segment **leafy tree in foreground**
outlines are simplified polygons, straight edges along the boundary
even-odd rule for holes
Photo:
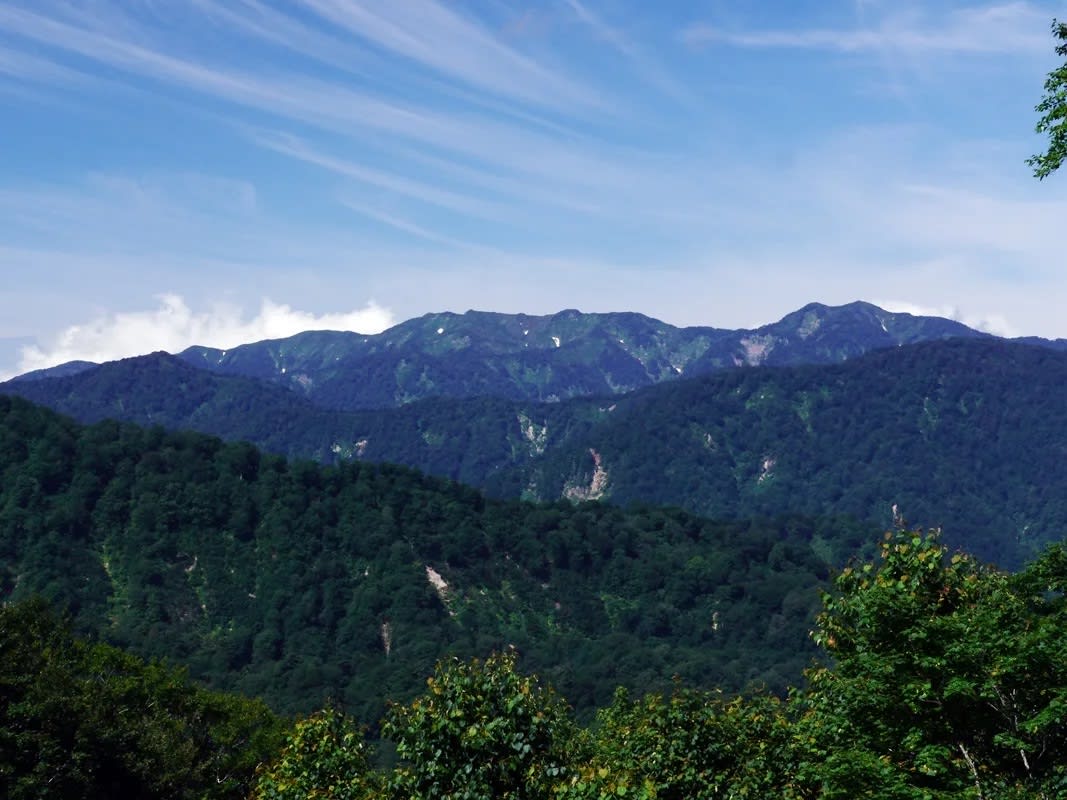
[[[282,724],[260,702],[207,691],[190,684],[182,671],[138,659],[110,646],[80,641],[36,599],[0,608],[0,796],[7,798],[240,798],[247,795],[256,764],[276,749]]]
[[[397,798],[447,798],[451,800],[479,800],[483,798],[509,798],[520,800],[550,797],[553,784],[560,780],[574,754],[567,749],[575,740],[573,723],[566,705],[552,690],[541,686],[537,679],[518,674],[513,653],[464,662],[454,659],[439,663],[425,693],[408,705],[394,706],[383,725],[383,734],[396,743],[397,754],[404,762],[392,773],[391,790]]]
[[[252,800],[360,800],[376,796],[377,782],[368,762],[368,749],[362,734],[353,721],[337,710],[327,708],[296,723],[277,759],[268,767],[260,768]]]
[[[1059,169],[1067,155],[1067,60],[1063,64],[1049,73],[1044,86],[1046,94],[1035,110],[1042,115],[1036,126],[1036,132],[1048,135],[1049,142],[1045,152],[1031,157],[1027,162],[1034,170],[1035,177],[1043,179]],[[1056,48],[1056,53],[1060,56],[1067,57],[1067,24],[1054,20],[1052,24],[1053,35],[1060,41]]]
[[[899,531],[887,533],[879,561],[846,567],[826,594],[814,637],[830,657],[830,664],[809,670],[807,688],[794,691],[786,702],[766,696],[734,698],[677,686],[670,695],[650,694],[635,702],[621,689],[590,731],[576,732],[564,704],[534,679],[516,673],[514,655],[494,656],[484,662],[440,661],[426,693],[407,706],[394,706],[382,729],[396,744],[401,764],[382,781],[387,796],[398,798],[553,798],[557,800],[627,797],[643,800],[730,799],[850,800],[855,797],[900,800],[1010,800],[1067,798],[1067,546],[1055,546],[1022,572],[1012,576],[961,554],[949,556],[937,533]],[[329,715],[301,728],[281,762],[296,762],[302,796],[357,797],[369,786],[361,742]],[[341,793],[346,776],[354,780],[352,794]]]
[[[1067,577],[1067,551],[1054,547],[1016,577],[994,570],[961,553],[948,558],[936,532],[926,535],[902,531],[886,535],[880,563],[844,569],[836,581],[836,593],[826,595],[815,638],[833,659],[833,666],[810,671],[808,691],[798,697],[798,739],[810,748],[801,776],[824,798],[952,798],[1061,797],[1067,794]]]
[[[558,790],[559,797],[576,798],[622,796],[668,800],[722,800],[739,798],[792,797],[791,776],[796,770],[790,724],[778,699],[765,696],[727,700],[721,694],[678,687],[668,696],[651,694],[635,702],[620,688],[612,705],[600,712],[594,739],[594,754],[588,762],[573,771],[568,782]]]

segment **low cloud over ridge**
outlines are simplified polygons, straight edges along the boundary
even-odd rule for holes
[[[917,316],[940,317],[956,321],[976,330],[1006,338],[1014,338],[1022,334],[1010,323],[1005,315],[995,313],[984,315],[967,313],[952,305],[932,306],[900,301],[879,301],[874,304],[894,313],[905,313]]]
[[[226,304],[217,304],[205,311],[192,310],[181,295],[168,294],[159,296],[159,306],[150,310],[105,313],[88,322],[67,327],[44,345],[33,345],[21,348],[17,370],[19,374],[76,360],[103,362],[161,350],[176,353],[194,345],[205,345],[224,349],[250,342],[287,337],[306,330],[346,330],[370,334],[380,332],[394,324],[393,313],[372,301],[362,308],[346,312],[317,315],[263,298],[258,314],[248,319],[241,308]]]

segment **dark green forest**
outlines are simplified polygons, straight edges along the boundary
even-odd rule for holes
[[[871,528],[847,519],[787,517],[713,523],[678,510],[489,500],[473,489],[398,467],[357,463],[326,466],[265,455],[247,444],[228,444],[207,436],[108,422],[85,427],[16,398],[0,398],[0,589],[8,601],[38,595],[72,616],[76,630],[129,649],[142,657],[166,658],[208,685],[263,698],[279,712],[310,711],[332,698],[364,719],[378,720],[386,698],[409,699],[437,659],[447,655],[467,657],[515,647],[526,665],[559,688],[583,717],[608,701],[616,685],[641,693],[668,686],[675,675],[696,686],[736,689],[759,684],[780,692],[795,681],[817,652],[806,636],[818,604],[816,588],[871,536]]]
[[[273,757],[281,746],[288,725],[259,701],[207,690],[190,681],[181,669],[158,662],[147,663],[114,647],[73,637],[69,625],[54,614],[39,597],[0,607],[0,796],[14,800],[37,798],[231,798],[248,796],[257,764]]]
[[[0,608],[0,791],[13,798],[113,797],[383,798],[758,798],[892,798],[896,800],[1012,800],[1067,797],[1067,551],[1056,545],[1014,576],[942,546],[938,532],[887,532],[877,559],[851,561],[825,590],[812,636],[828,658],[806,670],[804,681],[782,697],[756,691],[733,696],[676,683],[666,691],[635,695],[620,688],[589,724],[579,724],[564,697],[522,665],[513,650],[481,659],[442,658],[416,697],[389,705],[379,728],[390,756],[385,764],[356,717],[333,705],[294,721],[281,722],[257,703],[198,689],[180,673],[74,637],[38,600]]]
[[[494,480],[548,485],[570,471],[562,489],[591,480],[592,450],[608,473],[604,502],[510,500],[411,469],[355,459],[329,464],[283,457],[208,436],[106,420],[86,426],[18,398],[0,398],[0,794],[13,797],[714,798],[1067,798],[1067,554],[1056,544],[1061,474],[1059,354],[992,343],[946,343],[876,354],[841,367],[739,371],[612,399],[543,406],[565,429],[557,448],[527,455],[526,473],[494,470]],[[473,417],[466,400],[377,413],[384,431],[406,418],[425,446],[447,454],[424,412],[468,432],[500,425],[498,416]],[[620,475],[672,484],[684,471],[693,497],[726,515],[716,522],[677,508],[636,505]],[[949,508],[964,520],[986,517],[976,530],[939,515],[945,531],[888,533],[879,551],[876,524],[893,501],[905,511]],[[262,408],[237,391],[227,401],[253,427]],[[985,564],[991,556],[1013,567],[1030,562],[1013,574]],[[953,551],[972,542],[983,557]],[[522,413],[504,400],[483,404]]]
[[[320,408],[343,411],[390,408],[425,399],[485,397],[527,401],[557,401],[580,397],[616,394],[685,377],[693,377],[745,364],[789,365],[837,363],[877,348],[955,337],[990,337],[952,320],[889,312],[867,303],[855,302],[837,308],[813,302],[775,322],[753,329],[679,328],[637,313],[583,313],[572,308],[549,316],[469,311],[463,314],[433,313],[406,321],[374,336],[334,331],[305,332],[285,339],[256,342],[225,350],[195,346],[177,355],[188,364],[220,374],[247,377],[291,388]],[[1038,340],[1055,348],[1062,343]]]
[[[859,302],[838,310],[814,305],[758,331],[677,330],[638,315],[429,315],[374,338],[316,333],[224,351],[195,348],[179,359],[162,354],[97,367],[71,364],[5,385],[0,402],[0,798],[210,798],[214,800],[591,800],[598,797],[649,800],[1067,800],[1067,400],[1067,353],[982,337],[895,347],[827,367],[878,345],[946,338],[959,324],[894,315]],[[1037,127],[1048,148],[1027,162],[1043,180],[1067,158],[1066,65],[1049,72]],[[1053,20],[1056,54],[1067,57],[1067,24]],[[727,369],[801,361],[810,366]]]
[[[614,504],[670,505],[707,517],[743,519],[791,514],[850,516],[883,528],[893,524],[893,504],[909,519],[944,527],[946,541],[1009,568],[1018,566],[1067,529],[1067,447],[1060,433],[1067,424],[1067,353],[999,340],[952,340],[889,349],[831,366],[744,368],[653,387],[623,396],[541,404],[490,398],[429,400],[395,409],[347,413],[325,410],[293,392],[246,378],[209,374],[163,354],[114,363],[71,377],[8,384],[4,387],[88,422],[117,417],[255,442],[269,451],[328,462],[383,461],[402,464],[485,489],[492,497],[549,500],[597,495]],[[595,465],[593,450],[602,461],[603,484],[591,494]]]

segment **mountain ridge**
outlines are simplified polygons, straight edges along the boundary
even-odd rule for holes
[[[357,462],[326,466],[269,456],[246,444],[108,421],[87,427],[16,397],[0,397],[0,597],[15,601],[38,594],[69,613],[79,629],[149,657],[187,665],[190,674],[215,686],[263,697],[278,710],[308,712],[333,698],[368,720],[380,719],[386,697],[404,700],[420,692],[435,660],[448,655],[466,657],[514,647],[586,712],[608,701],[616,684],[642,691],[668,688],[674,675],[694,683],[739,689],[753,681],[784,689],[817,654],[806,633],[819,603],[816,590],[835,564],[873,540],[873,531],[850,520],[787,518],[726,523],[702,520],[675,509],[624,510],[604,504],[541,504],[493,500],[468,487],[401,467]]]
[[[928,342],[871,352],[838,364],[735,369],[647,387],[631,393],[546,403],[498,398],[430,398],[391,409],[343,412],[319,408],[294,391],[250,379],[207,373],[166,354],[136,358],[71,377],[0,387],[89,422],[111,417],[251,441],[277,454],[333,461],[395,462],[479,487],[492,496],[552,501],[602,498],[624,506],[635,503],[677,506],[705,516],[738,518],[782,513],[847,514],[885,527],[893,523],[893,503],[914,523],[946,526],[947,541],[1005,565],[1016,565],[1067,530],[1067,467],[1061,432],[1067,425],[1067,352],[987,338]]]
[[[840,307],[811,302],[776,322],[750,329],[726,329],[702,326],[676,327],[636,312],[585,313],[572,309],[542,316],[479,311],[430,313],[372,335],[338,331],[307,331],[289,337],[244,344],[228,349],[194,346],[175,355],[191,365],[215,373],[246,377],[284,386],[308,397],[316,405],[337,411],[396,407],[426,398],[492,396],[523,400],[558,401],[575,397],[625,393],[642,387],[739,366],[835,363],[876,349],[951,337],[994,338],[953,320],[891,312],[860,300]],[[85,361],[19,375],[15,381],[40,380],[80,373],[93,367]],[[1067,349],[1067,341],[1028,337],[1026,342],[1055,349]]]

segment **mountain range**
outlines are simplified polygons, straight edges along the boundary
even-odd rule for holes
[[[551,316],[510,315],[471,311],[464,314],[431,314],[406,322],[375,336],[331,332],[307,333],[282,340],[252,344],[225,351],[194,347],[179,354],[185,362],[223,374],[245,376],[286,386],[306,395],[316,405],[337,410],[354,410],[397,406],[431,397],[495,397],[552,402],[577,397],[625,393],[643,387],[738,366],[834,363],[876,348],[958,336],[982,335],[950,320],[890,313],[864,302],[838,308],[810,304],[779,321],[753,330],[730,330],[707,327],[678,328],[636,313],[585,314],[569,309]]]
[[[758,330],[675,329],[636,314],[583,315],[566,311],[548,318],[490,314],[428,315],[371,338],[343,333],[310,333],[221,352],[196,347],[177,356],[154,354],[46,377],[40,374],[0,385],[0,391],[21,395],[87,423],[112,418],[250,441],[274,453],[328,462],[355,460],[398,463],[479,487],[494,497],[674,505],[708,517],[735,518],[785,513],[844,514],[888,528],[901,513],[917,524],[945,525],[947,542],[1012,567],[1067,530],[1067,471],[1060,431],[1067,425],[1067,409],[1060,388],[1067,383],[1067,359],[1062,340],[1005,341],[947,320],[888,313],[867,303],[833,308],[813,304]]]
[[[200,681],[266,698],[278,710],[307,711],[334,697],[370,720],[379,718],[385,697],[409,698],[442,654],[477,655],[513,646],[586,714],[619,683],[641,691],[668,686],[671,676],[733,690],[758,682],[776,690],[796,681],[815,653],[806,635],[818,606],[817,587],[852,555],[870,555],[877,531],[903,522],[944,528],[944,542],[1013,569],[1067,532],[1067,351],[1062,340],[1004,340],[946,320],[895,314],[859,302],[836,309],[813,304],[753,332],[671,327],[636,314],[430,315],[374,336],[323,331],[221,351],[197,348],[94,365],[77,363],[22,376],[0,387],[0,415],[0,591],[7,600],[38,593],[72,615],[80,631],[185,666]]]
[[[176,355],[188,364],[217,374],[246,377],[291,389],[320,407],[335,410],[360,410],[394,407],[432,397],[494,397],[552,402],[577,397],[626,393],[647,386],[739,366],[778,366],[837,363],[876,349],[948,338],[993,338],[952,320],[890,312],[862,301],[836,308],[812,302],[777,322],[753,329],[678,328],[637,313],[586,314],[569,309],[547,317],[479,312],[430,314],[400,324],[378,335],[331,331],[305,332],[288,338],[247,344],[227,350],[197,346]],[[68,376],[93,369],[92,362],[77,361],[17,377],[16,382]],[[1029,339],[1030,343],[1057,349],[1067,348],[1067,340]]]
[[[639,691],[668,688],[674,675],[696,685],[737,690],[755,681],[782,692],[818,654],[806,636],[819,603],[817,589],[834,565],[874,540],[872,530],[847,519],[784,517],[773,520],[714,522],[671,509],[622,509],[606,504],[540,504],[489,500],[471,488],[390,465],[355,463],[327,466],[264,455],[245,443],[108,421],[86,427],[17,398],[0,397],[0,596],[5,602],[39,595],[71,616],[79,630],[151,657],[185,665],[197,680],[263,698],[278,710],[307,712],[333,700],[371,722],[381,718],[386,700],[408,699],[422,689],[435,661],[448,654],[473,657],[514,647],[585,713],[608,702],[618,684]]]

